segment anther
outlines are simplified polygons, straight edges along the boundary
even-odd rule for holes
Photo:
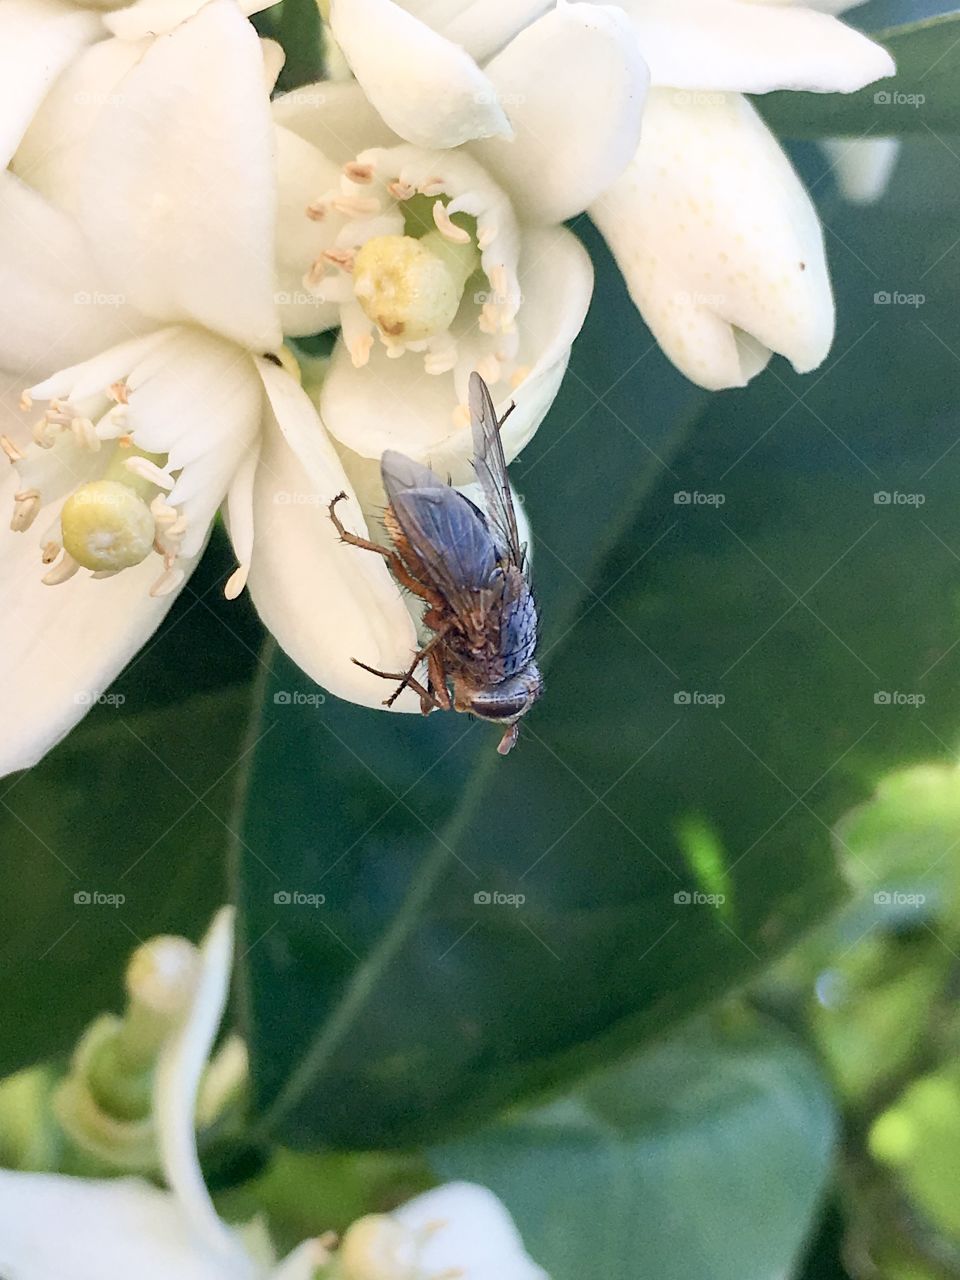
[[[388,193],[398,201],[403,202],[411,199],[416,192],[416,190],[414,186],[397,178],[387,184],[386,189]]]
[[[363,163],[354,160],[346,163],[343,167],[343,173],[350,180],[359,184],[367,184],[373,181],[374,167],[371,163]]]
[[[10,438],[4,435],[0,435],[0,447],[12,463],[18,462],[23,460],[25,455],[14,443]]]
[[[440,234],[453,243],[462,244],[469,244],[472,238],[467,231],[455,225],[442,202],[438,200],[433,204],[433,219]]]
[[[77,561],[68,553],[64,551],[60,559],[54,566],[41,580],[43,584],[53,586],[61,584],[74,576],[80,567]]]
[[[138,455],[124,460],[123,465],[128,471],[142,479],[154,484],[166,491],[173,489],[175,482],[170,475],[148,459]]]
[[[357,195],[343,195],[332,198],[331,203],[332,207],[338,212],[352,218],[360,218],[379,213],[381,209],[380,201],[375,197],[365,197]]]
[[[41,508],[41,499],[39,491],[35,489],[30,489],[19,492],[14,495],[14,509],[10,525],[11,530],[15,532],[23,532],[30,528]]]
[[[185,577],[184,570],[177,568],[169,568],[154,582],[149,593],[152,598],[159,598],[170,594],[178,587]]]

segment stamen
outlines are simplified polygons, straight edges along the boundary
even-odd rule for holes
[[[58,562],[41,580],[43,584],[53,586],[61,584],[74,576],[80,567],[77,561],[65,551]]]
[[[12,463],[22,461],[26,455],[18,448],[10,438],[4,435],[0,435],[0,447]]]
[[[375,170],[373,165],[369,163],[364,163],[354,160],[346,163],[343,167],[343,172],[348,179],[359,184],[367,184],[372,182]]]
[[[185,577],[184,570],[177,568],[168,568],[155,582],[151,588],[149,593],[151,597],[158,598],[168,595],[178,587]]]
[[[357,195],[338,195],[331,200],[332,207],[338,212],[350,217],[359,217],[379,213],[381,209],[380,201],[375,197],[365,197]]]
[[[166,491],[172,490],[176,482],[170,475],[148,459],[141,456],[134,456],[124,460],[123,466],[132,474],[153,484]]]
[[[477,322],[479,331],[487,335],[495,335],[499,329],[499,312],[497,306],[493,303],[488,302],[483,305]]]
[[[498,233],[498,228],[491,224],[485,224],[482,226],[478,226],[477,237],[477,244],[479,249],[483,251],[489,247],[496,237]]]
[[[327,205],[325,201],[321,200],[317,200],[310,203],[305,210],[307,218],[313,221],[322,221],[326,217],[327,211]]]
[[[61,544],[56,541],[52,540],[45,543],[41,550],[41,562],[45,565],[53,563],[62,550]]]
[[[479,374],[489,385],[495,385],[501,380],[502,374],[501,364],[495,355],[490,355],[479,361],[476,367]]]
[[[177,519],[178,513],[176,508],[168,505],[165,501],[162,494],[157,494],[152,500],[150,504],[150,510],[156,523],[160,525],[172,524]]]
[[[457,405],[452,414],[452,421],[455,427],[459,428],[463,428],[469,425],[471,421],[469,407],[465,404],[461,403]]]
[[[129,402],[129,394],[127,385],[125,380],[121,379],[110,385],[107,389],[107,396],[121,405],[127,405]]]
[[[433,204],[433,218],[439,232],[447,239],[454,243],[461,244],[468,244],[472,241],[470,234],[465,230],[455,225],[442,202],[438,200]]]
[[[19,408],[25,412],[29,411],[33,405],[33,399],[29,391],[25,389],[22,393],[19,402]]]
[[[397,201],[404,202],[412,198],[416,191],[414,186],[397,178],[387,184],[386,189],[389,194],[394,197]]]
[[[516,390],[526,379],[529,375],[532,368],[528,365],[524,365],[518,367],[510,377],[510,383],[511,389]]]
[[[354,249],[330,248],[321,253],[321,259],[349,273],[354,271],[356,255]]]
[[[30,528],[41,508],[41,499],[40,492],[35,489],[29,489],[14,494],[14,509],[10,525],[11,530],[15,532],[24,532]]]
[[[434,197],[444,194],[446,189],[446,184],[444,179],[436,176],[432,176],[421,183],[418,188],[419,193],[425,196]]]
[[[78,418],[71,419],[70,428],[79,444],[93,452],[99,452],[101,442],[93,423],[89,418]]]
[[[374,343],[373,334],[368,333],[359,336],[350,344],[348,348],[352,363],[355,368],[361,368],[367,365]]]
[[[224,587],[224,595],[226,599],[232,600],[238,597],[245,587],[249,570],[249,565],[240,565],[231,575]]]

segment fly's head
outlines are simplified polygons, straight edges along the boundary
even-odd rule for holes
[[[454,679],[454,702],[458,710],[470,712],[479,718],[502,725],[506,729],[497,750],[504,755],[511,750],[518,737],[518,722],[540,697],[543,690],[543,678],[536,663],[531,662],[513,677],[497,685],[477,688],[461,677]]]

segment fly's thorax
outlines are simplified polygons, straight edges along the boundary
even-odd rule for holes
[[[480,718],[504,724],[512,724],[525,714],[541,695],[543,690],[543,679],[537,664],[531,661],[524,669],[508,679],[494,686],[480,687],[470,683],[469,678],[460,675],[454,677],[454,704],[457,710],[470,712]]]

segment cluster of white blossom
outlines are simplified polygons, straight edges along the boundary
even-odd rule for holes
[[[778,351],[804,372],[823,361],[833,337],[833,306],[818,215],[788,160],[744,94],[783,89],[850,92],[894,70],[887,52],[838,20],[836,0],[807,4],[768,0],[624,0],[619,4],[541,0],[332,0],[326,7],[335,77],[275,95],[283,51],[259,35],[239,0],[137,0],[126,7],[55,0],[0,0],[0,276],[6,286],[0,340],[0,442],[11,465],[0,498],[10,517],[0,536],[0,578],[13,608],[6,613],[7,716],[0,771],[29,766],[66,732],[156,628],[199,559],[218,511],[223,511],[239,566],[224,585],[229,598],[247,587],[266,626],[307,674],[339,696],[379,707],[382,682],[349,659],[400,671],[416,647],[416,622],[382,560],[339,543],[325,504],[344,490],[343,518],[360,535],[383,502],[376,461],[393,447],[464,483],[471,478],[466,382],[478,369],[500,407],[517,400],[504,432],[508,462],[530,440],[555,396],[592,295],[591,261],[564,221],[586,211],[605,237],[638,307],[664,352],[689,378],[710,389],[743,385]],[[283,339],[340,330],[322,380],[308,375]],[[396,709],[417,710],[409,693]]]

